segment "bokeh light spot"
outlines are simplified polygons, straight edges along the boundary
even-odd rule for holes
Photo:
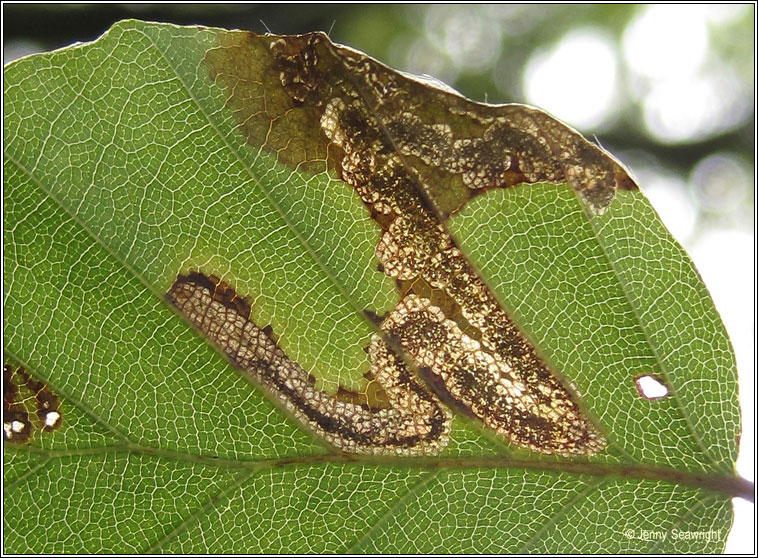
[[[628,25],[623,38],[623,48],[626,60],[633,71],[650,77],[660,77],[693,73],[704,61],[708,46],[709,36],[707,24],[707,13],[703,6],[656,5],[648,7]]]
[[[431,5],[428,10],[425,20],[425,32],[432,44],[447,55],[454,65],[461,71],[475,73],[491,68],[495,58],[500,52],[502,31],[496,20],[488,17],[481,7],[472,5],[464,8],[453,5]]]
[[[744,202],[753,183],[751,174],[746,167],[743,161],[733,153],[716,153],[706,157],[699,162],[693,170],[691,180],[692,192],[697,203],[703,210],[716,213],[727,213],[736,210]]]
[[[528,101],[546,110],[555,116],[579,128],[595,129],[609,117],[616,92],[617,62],[614,44],[605,34],[593,29],[584,29],[571,32],[563,37],[551,50],[539,52],[532,56],[528,62],[524,76],[524,91]]]
[[[727,130],[741,123],[749,111],[742,88],[742,84],[732,72],[725,70],[710,72],[706,75],[689,77],[675,80],[664,80],[656,84],[644,100],[644,119],[648,132],[659,140],[670,143],[693,141],[701,141],[705,137]]]
[[[680,243],[685,244],[694,231],[698,217],[697,210],[689,194],[687,184],[678,177],[665,173],[660,168],[650,171],[638,169],[637,176],[645,195],[656,210],[667,229]]]

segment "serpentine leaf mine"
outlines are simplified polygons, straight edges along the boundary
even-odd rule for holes
[[[212,77],[229,91],[227,102],[250,143],[276,154],[279,162],[306,171],[330,171],[356,192],[383,231],[375,250],[378,270],[397,281],[399,301],[384,317],[365,309],[362,315],[376,327],[367,349],[367,387],[364,394],[342,389],[333,395],[315,388],[315,379],[277,346],[271,328],[250,322],[250,304],[230,286],[197,270],[179,275],[167,295],[180,312],[222,350],[234,364],[264,385],[292,414],[341,451],[378,455],[429,455],[438,453],[447,445],[452,417],[448,405],[476,418],[517,445],[539,452],[565,456],[592,455],[604,449],[607,441],[580,408],[576,395],[564,385],[559,371],[551,371],[532,344],[518,328],[448,232],[446,220],[474,196],[490,189],[539,182],[569,183],[590,213],[605,212],[617,189],[637,188],[625,169],[606,152],[543,112],[523,105],[484,106],[392,70],[358,52],[333,44],[321,33],[298,36],[258,36],[242,33],[223,36],[223,45],[206,53]],[[297,128],[299,138],[287,133]]]
[[[332,396],[314,387],[315,379],[282,352],[271,337],[273,333],[269,327],[260,328],[249,321],[250,304],[216,277],[208,277],[198,272],[178,276],[167,297],[195,326],[206,334],[241,369],[249,373],[272,391],[294,415],[309,425],[336,447],[347,452],[376,454],[389,453],[436,453],[446,442],[449,429],[450,415],[407,369],[404,362],[378,336],[374,337],[369,350],[372,362],[370,380],[379,384],[386,395],[386,403],[375,406],[368,400],[361,402],[346,400],[350,398]]]

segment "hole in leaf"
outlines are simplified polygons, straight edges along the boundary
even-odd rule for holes
[[[639,393],[644,398],[650,400],[655,400],[664,398],[669,395],[669,390],[665,383],[655,376],[650,374],[646,375],[642,375],[635,378],[635,383]]]
[[[59,422],[61,418],[61,414],[56,411],[51,411],[46,414],[45,419],[45,428],[50,430],[55,429]]]

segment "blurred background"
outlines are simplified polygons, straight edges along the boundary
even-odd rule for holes
[[[683,5],[373,5],[321,4],[317,5],[129,4],[4,4],[4,63],[24,55],[97,39],[113,22],[126,18],[274,32],[281,34],[326,31],[334,41],[354,47],[400,70],[437,77],[473,100],[495,103],[518,102],[538,106],[595,139],[627,164],[671,232],[691,254],[713,297],[728,330],[737,355],[743,416],[739,474],[754,481],[755,451],[754,411],[755,287],[754,214],[755,195],[755,4]],[[726,551],[754,553],[754,506],[735,498],[736,519]]]

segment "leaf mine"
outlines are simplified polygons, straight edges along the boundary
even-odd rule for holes
[[[360,53],[331,43],[324,35],[317,33],[299,36],[246,36],[241,42],[207,52],[212,77],[227,86],[231,96],[227,101],[253,144],[260,142],[261,132],[266,129],[264,148],[276,153],[280,161],[302,168],[323,169],[324,162],[348,185],[353,188],[383,231],[375,251],[378,270],[397,282],[403,296],[386,318],[363,312],[363,316],[397,341],[434,390],[518,445],[538,452],[562,455],[593,455],[607,445],[602,435],[583,414],[574,396],[549,369],[497,300],[446,230],[445,219],[477,194],[493,188],[544,181],[569,183],[592,212],[603,213],[619,188],[632,189],[637,186],[618,162],[574,131],[539,110],[520,105],[492,106],[476,104],[445,90],[433,88],[391,70]],[[409,374],[376,335],[369,350],[373,375],[387,393],[396,388],[398,374]],[[340,449],[355,451],[353,443],[333,438],[329,440]],[[284,136],[285,126],[299,130],[302,137]],[[256,69],[236,71],[248,59]],[[263,379],[264,383],[278,393],[280,389]],[[433,416],[431,407],[419,416]],[[321,401],[315,406],[332,407]]]
[[[3,407],[4,441],[22,444],[30,440],[36,429],[48,432],[55,430],[62,424],[62,417],[59,398],[43,383],[34,379],[21,367],[16,368],[6,363],[3,368],[4,374],[4,384],[3,389],[4,403]],[[31,413],[32,399],[38,424],[32,423]],[[24,392],[30,393],[30,397],[23,397]]]
[[[597,430],[581,416],[581,412],[569,393],[547,369],[532,347],[511,321],[448,234],[433,211],[429,210],[415,185],[417,181],[397,155],[374,119],[357,97],[348,103],[335,97],[327,105],[320,123],[326,135],[343,150],[342,179],[353,186],[371,210],[388,216],[389,223],[375,251],[386,274],[400,280],[420,280],[457,306],[458,318],[479,333],[480,342],[470,339],[427,298],[408,293],[381,327],[400,340],[402,347],[420,367],[428,371],[453,399],[492,428],[509,437],[513,442],[537,451],[564,455],[597,453],[605,444]]]
[[[334,396],[315,388],[312,376],[289,358],[272,339],[270,330],[262,329],[251,323],[249,303],[216,277],[209,277],[199,272],[191,272],[186,275],[179,275],[167,294],[167,298],[194,325],[219,347],[236,366],[266,386],[290,412],[338,449],[346,452],[377,455],[411,455],[436,454],[447,444],[451,417],[435,396],[410,374],[403,360],[376,334],[368,350],[372,362],[370,374],[386,398],[386,404],[377,406],[369,388],[362,402],[360,395],[343,392]]]

